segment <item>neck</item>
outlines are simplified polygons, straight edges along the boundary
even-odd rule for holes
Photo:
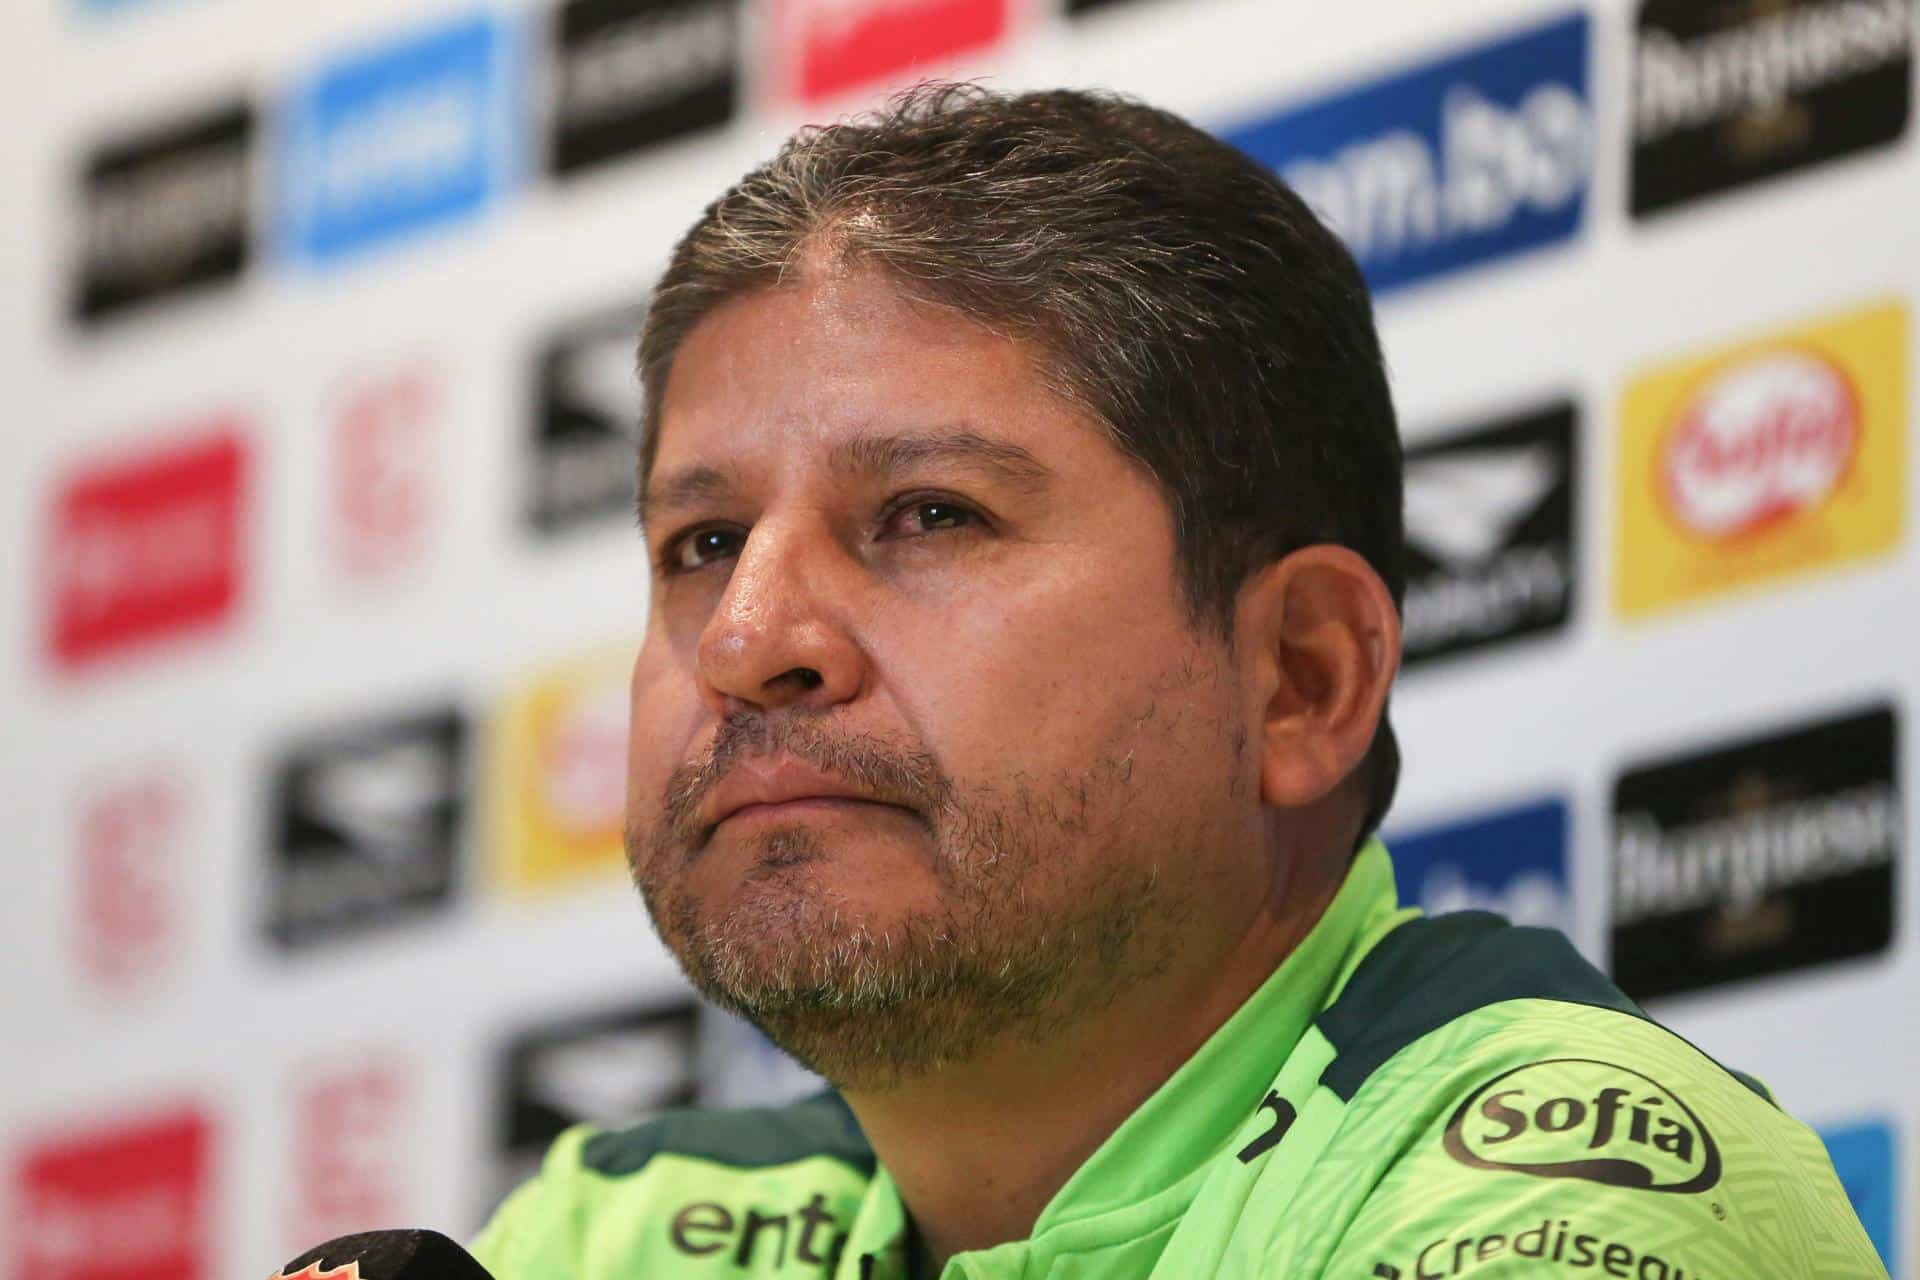
[[[1042,1210],[1095,1150],[1237,1011],[1316,924],[1343,879],[1344,849],[1336,865],[1297,867],[1219,947],[1192,950],[1187,962],[1117,995],[1112,1003],[1042,1043],[1002,1043],[960,1065],[881,1091],[844,1093],[914,1222],[933,1275],[954,1254],[1028,1237]]]

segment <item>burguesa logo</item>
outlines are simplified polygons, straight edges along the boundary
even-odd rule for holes
[[[1858,449],[1862,426],[1861,402],[1845,372],[1827,359],[1809,351],[1777,350],[1748,359],[1714,376],[1684,403],[1660,455],[1661,488],[1671,515],[1690,531],[1715,539],[1733,538],[1820,505],[1837,489]]]
[[[1566,1058],[1541,1061],[1514,1068],[1486,1082],[1457,1107],[1444,1132],[1443,1147],[1452,1158],[1469,1167],[1556,1179],[1570,1178],[1624,1188],[1685,1194],[1707,1190],[1718,1183],[1722,1166],[1719,1152],[1703,1121],[1679,1097],[1642,1072],[1597,1060]]]

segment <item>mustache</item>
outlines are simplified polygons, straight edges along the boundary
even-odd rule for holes
[[[677,848],[691,855],[704,848],[714,829],[700,815],[705,798],[743,758],[786,755],[842,780],[881,801],[910,810],[930,825],[953,804],[954,786],[929,751],[902,747],[870,734],[838,731],[814,717],[750,712],[723,719],[704,759],[684,764],[668,778],[659,822],[646,843],[656,853]]]

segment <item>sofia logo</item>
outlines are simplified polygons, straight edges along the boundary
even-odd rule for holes
[[[1661,457],[1662,477],[1670,511],[1691,531],[1717,538],[1730,538],[1820,504],[1837,488],[1857,450],[1861,434],[1862,408],[1847,375],[1825,358],[1803,351],[1774,351],[1739,364],[1706,382],[1683,406]]]
[[[1571,1178],[1625,1188],[1674,1193],[1697,1193],[1717,1185],[1721,1170],[1720,1154],[1704,1123],[1679,1097],[1642,1073],[1597,1060],[1567,1058],[1541,1061],[1509,1070],[1484,1084],[1457,1107],[1444,1132],[1443,1147],[1454,1160],[1473,1168],[1515,1172],[1543,1178]]]

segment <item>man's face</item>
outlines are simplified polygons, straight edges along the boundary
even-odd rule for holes
[[[1019,1037],[1040,1040],[1244,924],[1260,898],[1258,774],[1228,646],[1190,619],[1177,584],[1170,515],[1151,477],[1112,447],[1092,418],[1045,386],[1034,349],[942,310],[909,303],[871,272],[832,268],[735,299],[703,319],[679,350],[664,397],[644,516],[654,571],[648,632],[634,670],[627,842],[634,875],[663,938],[706,994],[754,1019],[797,1056],[845,1087],[880,1087]]]

